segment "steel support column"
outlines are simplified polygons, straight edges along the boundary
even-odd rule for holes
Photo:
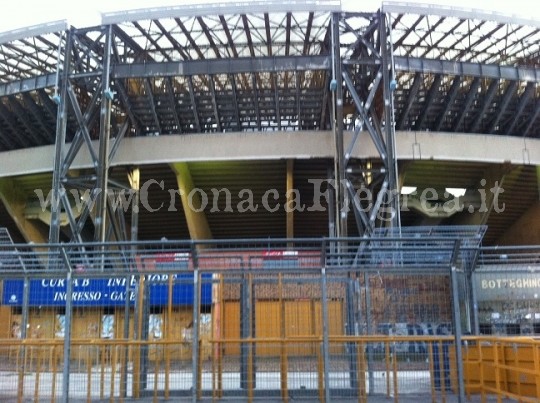
[[[106,242],[106,224],[107,214],[108,192],[109,151],[110,126],[112,93],[109,83],[110,77],[110,62],[112,34],[112,26],[108,25],[106,29],[103,59],[102,61],[103,67],[101,82],[101,100],[100,123],[99,150],[97,173],[97,181],[96,186],[98,191],[100,191],[97,203],[97,214],[95,218],[95,231],[94,238],[96,242]]]
[[[384,126],[386,145],[387,170],[388,188],[388,203],[391,209],[391,219],[389,223],[393,227],[400,227],[400,217],[399,198],[397,186],[397,164],[395,148],[395,136],[393,92],[390,87],[393,79],[392,52],[392,45],[388,42],[386,14],[380,13],[380,27],[379,31],[380,37],[380,50],[382,61],[383,85],[384,119]],[[388,30],[392,26],[388,23]],[[395,82],[391,85],[396,85]]]
[[[55,94],[54,100],[58,105],[57,113],[56,134],[55,153],[53,167],[53,174],[51,194],[51,222],[49,232],[49,242],[54,243],[58,243],[60,234],[60,216],[61,212],[60,199],[60,194],[63,189],[61,182],[62,178],[61,173],[64,160],[67,124],[67,92],[71,59],[73,30],[66,32],[64,59],[64,63],[61,76],[59,71],[59,81],[57,88],[59,87],[59,92]]]
[[[346,237],[348,233],[347,228],[347,218],[345,202],[346,189],[342,184],[346,176],[344,158],[343,127],[343,104],[342,71],[342,63],[340,49],[340,15],[337,13],[332,13],[331,30],[332,74],[330,88],[332,95],[332,127],[334,132],[335,140],[334,178],[335,182],[335,215],[336,233],[338,237]]]
[[[59,78],[59,86],[52,100],[58,105],[55,152],[52,189],[51,223],[49,233],[49,241],[55,243],[60,242],[61,228],[60,215],[63,211],[68,217],[69,227],[70,240],[80,243],[88,241],[106,242],[113,234],[117,241],[123,241],[127,236],[123,227],[122,208],[114,212],[108,198],[116,188],[122,189],[124,185],[112,184],[109,178],[110,163],[133,121],[131,116],[119,126],[114,145],[110,151],[112,105],[115,93],[111,87],[111,66],[113,55],[112,43],[113,36],[112,25],[99,28],[100,34],[91,47],[87,42],[89,38],[83,33],[71,29],[66,35],[64,47],[64,63],[58,74]],[[82,181],[72,177],[70,170],[75,159],[84,147],[91,157],[94,173],[86,173]],[[91,59],[96,65],[97,74],[93,75],[93,84],[88,88],[88,82],[80,76],[80,69],[86,69],[86,65],[79,63],[84,58]],[[73,113],[78,126],[68,150],[66,149],[68,113]],[[75,215],[68,196],[73,190],[73,197],[78,198],[76,192],[80,190],[81,202],[76,199],[76,208],[80,209]],[[99,123],[98,151],[95,151],[92,137],[93,127]],[[85,234],[91,226],[86,224],[91,216],[93,220],[93,233]],[[82,92],[78,90],[81,86],[86,90]],[[98,104],[100,112],[97,118]]]

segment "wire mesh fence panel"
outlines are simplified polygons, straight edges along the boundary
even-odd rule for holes
[[[462,274],[455,286],[450,268],[461,263],[455,256],[456,240],[433,238],[423,243],[410,239],[379,239],[369,244],[361,240],[307,242],[290,245],[286,243],[238,245],[215,245],[182,243],[93,246],[84,252],[78,247],[41,248],[27,245],[1,249],[6,270],[0,272],[3,293],[0,313],[9,325],[1,355],[5,358],[0,373],[7,385],[1,393],[9,397],[54,399],[66,393],[82,400],[161,397],[254,399],[305,399],[313,401],[355,399],[371,395],[393,396],[420,393],[436,396],[459,393],[458,348],[455,317],[468,321],[466,306],[452,303],[457,299],[466,299],[467,277]]]

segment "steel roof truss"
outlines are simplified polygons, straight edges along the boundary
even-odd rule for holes
[[[174,94],[174,88],[171,77],[167,77],[165,80],[167,98],[170,104],[172,114],[177,128],[178,134],[182,134],[182,129],[181,124],[178,113],[176,107],[176,100]]]
[[[458,93],[461,83],[461,76],[455,76],[451,86],[447,93],[446,97],[443,104],[444,106],[442,111],[439,116],[435,125],[435,130],[440,131],[445,120],[446,115],[454,103],[456,97]]]
[[[506,135],[510,135],[513,131],[517,124],[524,110],[530,99],[534,93],[536,87],[536,83],[529,82],[520,98],[518,106],[516,111],[510,124],[506,130]]]
[[[229,48],[230,48],[232,52],[234,57],[237,58],[239,57],[236,47],[226,20],[225,19],[223,15],[220,15],[219,18],[220,21],[225,34],[227,39],[227,44]]]
[[[467,95],[464,103],[453,126],[452,131],[457,132],[460,128],[471,105],[475,98],[478,94],[478,89],[480,85],[480,78],[475,77],[472,82],[469,88],[469,91]]]
[[[240,120],[239,105],[239,100],[238,100],[236,80],[234,75],[230,76],[232,92],[233,99],[234,117],[236,122],[237,128],[238,131],[242,130],[242,125]]]
[[[122,80],[115,80],[115,88],[121,102],[124,106],[124,109],[129,118],[134,129],[138,131],[138,123],[139,123],[132,110],[132,106],[123,83]]]
[[[191,59],[184,49],[174,38],[170,33],[163,25],[159,20],[153,20],[154,24],[158,27],[162,34],[171,44],[176,51],[180,54],[182,59],[187,60]]]
[[[529,122],[526,127],[523,131],[523,136],[529,136],[530,133],[533,127],[535,127],[537,131],[537,135],[539,132],[540,134],[539,125],[536,124],[536,122],[540,116],[540,102],[537,98],[536,102],[536,106],[533,115],[529,121]]]
[[[133,78],[209,74],[226,74],[260,72],[274,72],[304,70],[302,71],[317,70],[325,70],[329,68],[330,64],[330,60],[329,56],[323,55],[318,56],[290,56],[260,57],[256,59],[246,58],[241,58],[232,60],[216,59],[211,59],[175,62],[156,62],[121,64],[117,64],[114,68],[113,74],[114,78]]]
[[[186,37],[190,44],[190,45],[195,51],[200,59],[205,59],[205,58],[200,48],[195,41],[191,35],[190,32],[179,18],[175,18],[175,21],[182,31],[183,33]]]
[[[42,107],[43,105],[43,109],[47,114],[48,112],[49,118],[50,118],[54,120],[56,119],[56,106],[49,95],[48,95],[44,89],[38,89],[36,92],[41,102]],[[54,133],[52,135],[55,137]]]
[[[424,15],[420,15],[416,21],[411,25],[408,28],[403,35],[399,38],[398,38],[394,44],[394,47],[398,47],[402,45],[405,40],[416,28],[420,22],[424,19]]]
[[[251,57],[255,57],[255,53],[254,49],[253,42],[249,25],[249,22],[246,15],[242,14],[241,18],[242,18],[243,25],[247,40],[247,44],[250,51],[250,53]]]
[[[490,106],[499,86],[499,80],[495,79],[496,80],[492,80],[486,93],[482,98],[483,103],[474,120],[469,131],[472,132],[477,132],[479,128],[483,118],[486,112]]]
[[[260,132],[261,128],[261,117],[259,103],[259,95],[258,84],[257,73],[253,72],[254,73],[251,73],[252,80],[253,102],[255,108],[257,125],[257,128]]]
[[[370,57],[380,58],[380,54],[375,48],[373,44],[364,37],[364,35],[353,28],[345,21],[341,22],[343,23],[348,31],[354,34],[357,38],[356,42],[350,47],[354,49],[355,49],[359,47],[360,43],[361,44],[363,45],[365,49],[369,50],[371,52]]]
[[[95,45],[103,38],[104,34],[102,31],[96,40],[90,40],[88,37],[75,35],[73,37],[73,45],[79,45],[77,46],[73,46],[73,54],[71,60],[75,66],[79,67],[79,71],[83,72],[85,71],[92,70],[101,65],[100,56],[100,47]],[[83,38],[91,43],[88,44],[83,42]],[[93,60],[95,64],[93,65],[88,61]],[[82,53],[78,53],[77,50],[82,50]],[[74,74],[72,71],[70,75]]]
[[[310,12],[308,17],[305,35],[303,50],[302,54],[306,56],[309,52],[309,48],[311,44],[310,40],[312,27],[313,23],[314,13]]]
[[[157,42],[148,32],[148,31],[142,28],[139,23],[135,22],[133,22],[133,24],[141,33],[155,48],[164,58],[165,60],[170,61],[172,60],[171,55],[170,57],[169,53],[162,49],[160,45]]]
[[[440,17],[436,23],[429,27],[429,28],[417,41],[414,46],[412,46],[408,49],[405,51],[406,55],[410,55],[414,49],[420,47],[422,43],[424,43],[429,36],[431,39],[431,36],[435,31],[439,25],[443,23],[445,21],[445,17]],[[428,24],[429,26],[429,17],[425,17]]]
[[[518,82],[512,80],[508,85],[502,100],[500,102],[500,106],[497,112],[488,129],[488,133],[494,133],[494,131],[497,127],[507,108],[516,90]],[[496,130],[500,132],[502,130],[499,128]]]
[[[269,18],[269,14],[265,13],[264,15],[265,31],[266,38],[265,39],[267,52],[267,56],[269,56],[269,57],[273,55],[272,46],[272,40],[270,24]]]
[[[468,60],[472,60],[475,56],[472,51],[477,48],[479,44],[487,40],[492,38],[493,34],[494,34],[506,25],[498,24],[495,28],[483,35],[475,41],[473,43],[469,43],[468,46],[460,51],[455,59],[461,59],[465,54],[470,53],[470,56]]]
[[[148,60],[153,61],[153,59],[143,50],[139,44],[124,31],[117,26],[113,26],[113,31],[114,37],[119,39],[122,41],[123,45],[129,47],[134,53],[133,57],[135,62],[139,62]],[[122,60],[128,63],[134,62],[131,60]],[[127,59],[127,55],[123,56]]]
[[[23,141],[23,137],[19,135],[19,131],[17,127],[17,123],[12,114],[6,107],[3,102],[0,101],[0,116],[4,121],[8,127],[12,134],[12,137],[16,139],[17,143],[24,148],[28,144]]]
[[[281,123],[280,104],[280,100],[278,80],[278,73],[271,73],[272,87],[273,85],[274,94],[275,108],[276,118],[278,130],[282,129]]]
[[[466,75],[476,77],[500,79],[513,80],[519,80],[537,82],[540,80],[540,69],[535,67],[531,67],[519,66],[521,67],[493,65],[467,62],[450,61],[430,59],[405,57],[395,56],[394,61],[396,71],[411,72],[418,72],[442,74],[455,75]]]
[[[41,130],[36,130],[35,126],[31,124],[31,122],[28,118],[27,111],[21,105],[17,99],[13,95],[9,97],[11,107],[18,119],[26,129],[31,136],[37,144],[45,144],[49,142],[50,138],[45,131],[41,127]],[[30,105],[29,107],[30,111],[32,112]],[[39,122],[39,118],[35,118]]]
[[[429,109],[433,106],[434,100],[438,97],[440,90],[440,86],[442,78],[442,75],[438,74],[434,78],[431,86],[425,99],[423,110],[415,123],[415,130],[421,130],[425,120],[428,115]]]
[[[219,111],[218,107],[218,103],[216,97],[215,83],[214,76],[209,75],[208,79],[210,88],[212,105],[213,109],[214,117],[216,124],[216,128],[217,132],[222,132],[222,128]]]
[[[189,91],[191,103],[191,107],[194,117],[197,132],[200,133],[202,132],[197,105],[196,102],[195,92],[193,82],[192,76],[188,76],[187,81],[188,81]]]
[[[159,134],[163,134],[159,118],[156,109],[155,101],[154,96],[152,91],[152,87],[150,83],[149,78],[145,78],[143,82],[144,87],[147,98],[148,104],[154,123]]]
[[[301,75],[302,74],[297,71],[294,73],[296,85],[296,110],[298,123],[297,128],[297,130],[301,130],[303,126],[302,123],[301,101]]]
[[[417,94],[423,81],[422,73],[421,75],[418,71],[415,75],[412,85],[410,88],[405,106],[399,120],[397,127],[399,130],[403,130],[407,121],[408,115],[410,111],[415,100]]]
[[[422,58],[432,51],[448,36],[453,34],[457,28],[465,22],[465,20],[464,19],[460,19],[457,24],[456,24],[450,29],[434,43],[431,44],[431,46],[427,46],[426,50],[423,53],[420,57]]]

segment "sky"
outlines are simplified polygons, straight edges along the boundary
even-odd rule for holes
[[[3,2],[0,14],[0,32],[8,31],[57,20],[66,20],[72,25],[79,28],[89,26],[99,25],[102,12],[107,12],[142,8],[199,3],[218,3],[218,0],[100,0],[55,0],[51,1],[37,0],[22,0],[20,4],[18,1]],[[424,3],[445,5],[456,7],[473,8],[493,11],[535,19],[540,19],[540,2],[529,0],[427,0],[422,1],[407,0],[412,3]],[[354,11],[374,11],[381,7],[382,1],[368,0],[342,0],[343,9]],[[233,1],[231,0],[223,0],[222,2]]]

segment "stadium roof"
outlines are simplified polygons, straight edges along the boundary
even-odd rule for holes
[[[339,37],[342,62],[354,88],[367,99],[377,71],[374,37],[379,12],[383,13],[390,27],[394,74],[397,84],[394,96],[396,129],[400,131],[420,131],[500,135],[540,139],[540,20],[483,11],[440,6],[385,2],[379,10],[342,11],[339,1],[288,2],[258,1],[154,8],[102,14],[102,26],[77,28],[61,21],[0,33],[0,152],[54,144],[58,124],[56,98],[62,70],[70,70],[68,95],[76,101],[68,112],[66,140],[70,143],[82,129],[86,141],[99,139],[99,102],[104,42],[110,26],[113,55],[110,61],[112,105],[111,125],[113,133],[127,137],[243,132],[322,131],[331,129],[329,84],[332,65],[331,38],[331,17],[333,12],[340,12]],[[358,117],[355,96],[344,84],[344,126],[351,131]],[[528,174],[526,183],[533,188],[537,186],[533,176]],[[327,167],[317,166],[317,174],[325,176]],[[469,183],[479,175],[470,173]]]

